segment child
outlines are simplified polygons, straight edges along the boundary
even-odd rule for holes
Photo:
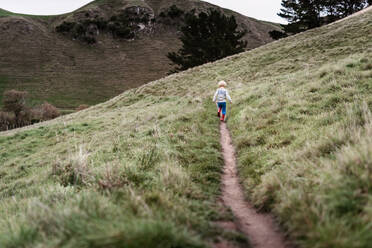
[[[219,87],[216,92],[212,101],[217,103],[218,111],[218,113],[217,114],[221,121],[223,121],[225,120],[226,112],[226,99],[227,99],[232,103],[231,97],[230,96],[228,92],[225,88],[227,85],[228,84],[224,81],[220,81],[218,84]]]

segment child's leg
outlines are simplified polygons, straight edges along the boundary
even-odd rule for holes
[[[222,111],[221,119],[219,120],[224,121],[226,113],[226,103],[221,103]]]
[[[226,115],[226,102],[224,102],[221,107],[222,107],[222,114],[225,115]]]
[[[218,111],[217,116],[220,117],[222,109],[222,105],[221,107],[220,103],[217,103],[217,105]]]

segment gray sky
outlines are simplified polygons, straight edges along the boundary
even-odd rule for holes
[[[92,1],[90,0],[0,0],[0,7],[7,10],[18,13],[41,15],[49,15],[60,14],[70,12]],[[251,17],[262,20],[285,23],[285,20],[275,15],[279,12],[281,0],[203,0],[222,7],[230,9]]]

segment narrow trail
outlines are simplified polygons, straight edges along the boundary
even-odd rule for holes
[[[239,180],[236,163],[235,155],[235,151],[231,141],[231,137],[225,122],[220,124],[221,143],[223,150],[223,155],[225,164],[223,177],[222,178],[222,199],[224,204],[231,209],[236,219],[238,229],[246,235],[247,235],[253,248],[286,248],[290,246],[286,243],[283,235],[275,224],[271,216],[267,214],[261,214],[256,212],[255,208],[245,201],[245,199]]]

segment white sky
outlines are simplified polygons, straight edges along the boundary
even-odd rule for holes
[[[92,1],[90,0],[0,0],[0,8],[17,13],[41,15],[52,15],[70,12]],[[253,17],[257,19],[275,22],[285,23],[285,20],[277,16],[277,14],[280,10],[281,5],[281,0],[203,0],[222,7],[230,9],[250,17]]]

